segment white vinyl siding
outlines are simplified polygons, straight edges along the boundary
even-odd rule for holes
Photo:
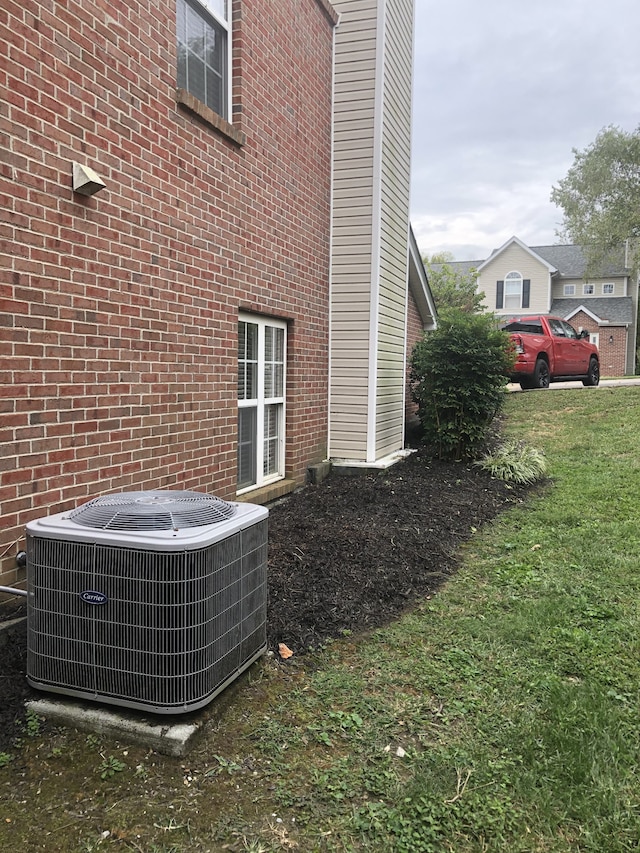
[[[338,0],[333,4],[341,17],[336,33],[332,250],[330,452],[333,457],[372,461],[403,447],[406,307],[408,275],[408,256],[413,7],[411,0]]]
[[[405,331],[407,306],[409,209],[411,154],[411,90],[413,35],[412,31],[413,9],[411,0],[395,0],[386,3],[384,80],[384,100],[382,130],[381,189],[381,238],[378,331],[376,422],[375,451],[377,459],[402,448],[404,439]]]
[[[486,294],[486,304],[494,310],[496,303],[496,293],[497,281],[504,281],[506,274],[512,271],[518,271],[524,280],[530,280],[529,307],[525,310],[529,313],[544,313],[548,312],[550,301],[550,275],[547,267],[515,243],[512,243],[492,261],[490,259],[480,272],[478,284],[478,289]],[[515,309],[504,307],[496,310],[497,314],[508,314]]]
[[[609,278],[605,281],[599,280],[594,281],[594,297],[613,296],[617,297],[626,295],[625,278]],[[569,295],[564,292],[567,286],[574,286],[574,294],[573,298],[583,298],[587,295],[583,291],[584,280],[576,278],[568,278],[560,282],[554,283],[552,291],[552,299],[565,298]],[[605,284],[610,291],[613,286],[613,292],[605,292]]]
[[[375,80],[376,68],[377,0],[345,0],[335,5],[342,18],[336,32],[334,108],[331,335],[331,453],[335,456],[359,459],[366,458],[369,373],[369,349],[373,226]]]

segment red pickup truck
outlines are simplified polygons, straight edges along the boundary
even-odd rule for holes
[[[517,358],[510,378],[512,382],[519,382],[523,389],[548,388],[551,382],[566,380],[581,380],[585,386],[597,386],[600,380],[598,348],[589,341],[589,334],[586,330],[579,333],[567,322],[558,317],[540,315],[509,318],[500,328],[510,333]]]

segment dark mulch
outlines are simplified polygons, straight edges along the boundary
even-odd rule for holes
[[[275,651],[282,641],[298,655],[348,631],[356,632],[383,625],[407,609],[412,603],[437,589],[455,569],[459,546],[478,528],[507,507],[524,499],[527,489],[509,487],[468,463],[447,463],[431,459],[423,449],[384,472],[341,475],[334,473],[320,486],[309,486],[271,507],[269,521],[269,575],[268,642]],[[15,721],[24,717],[23,701],[32,692],[25,681],[26,631],[24,624],[7,638],[0,650],[0,751],[7,750],[20,730]]]

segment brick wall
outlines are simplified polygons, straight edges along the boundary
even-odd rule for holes
[[[580,311],[570,319],[570,323],[577,330],[586,329],[591,333],[599,334],[600,373],[602,377],[609,377],[624,376],[626,372],[627,328],[623,326],[600,326],[585,312]]]
[[[245,135],[241,145],[176,100],[175,6],[173,0],[71,0],[63,4],[7,0],[0,11],[0,80],[7,95],[0,107],[0,286],[1,290],[0,487],[0,584],[23,581],[14,564],[26,521],[77,505],[95,495],[111,491],[154,488],[197,489],[229,498],[236,493],[237,312],[246,309],[289,321],[287,475],[301,482],[308,464],[323,459],[326,453],[332,22],[326,7],[314,0],[265,0],[234,3],[234,128]],[[107,188],[89,199],[71,192],[73,160],[92,166]]]

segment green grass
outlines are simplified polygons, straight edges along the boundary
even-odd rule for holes
[[[187,760],[180,761],[65,731],[46,739],[36,729],[12,761],[0,769],[0,783],[8,794],[0,818],[0,851],[120,849],[182,853],[204,851],[367,851],[419,853],[502,851],[510,853],[619,853],[638,850],[640,842],[640,452],[640,388],[557,390],[508,397],[506,433],[543,450],[551,482],[547,488],[475,535],[463,550],[463,566],[446,587],[405,618],[366,637],[352,636],[330,644],[319,654],[284,666],[268,659],[241,680],[225,710]]]

